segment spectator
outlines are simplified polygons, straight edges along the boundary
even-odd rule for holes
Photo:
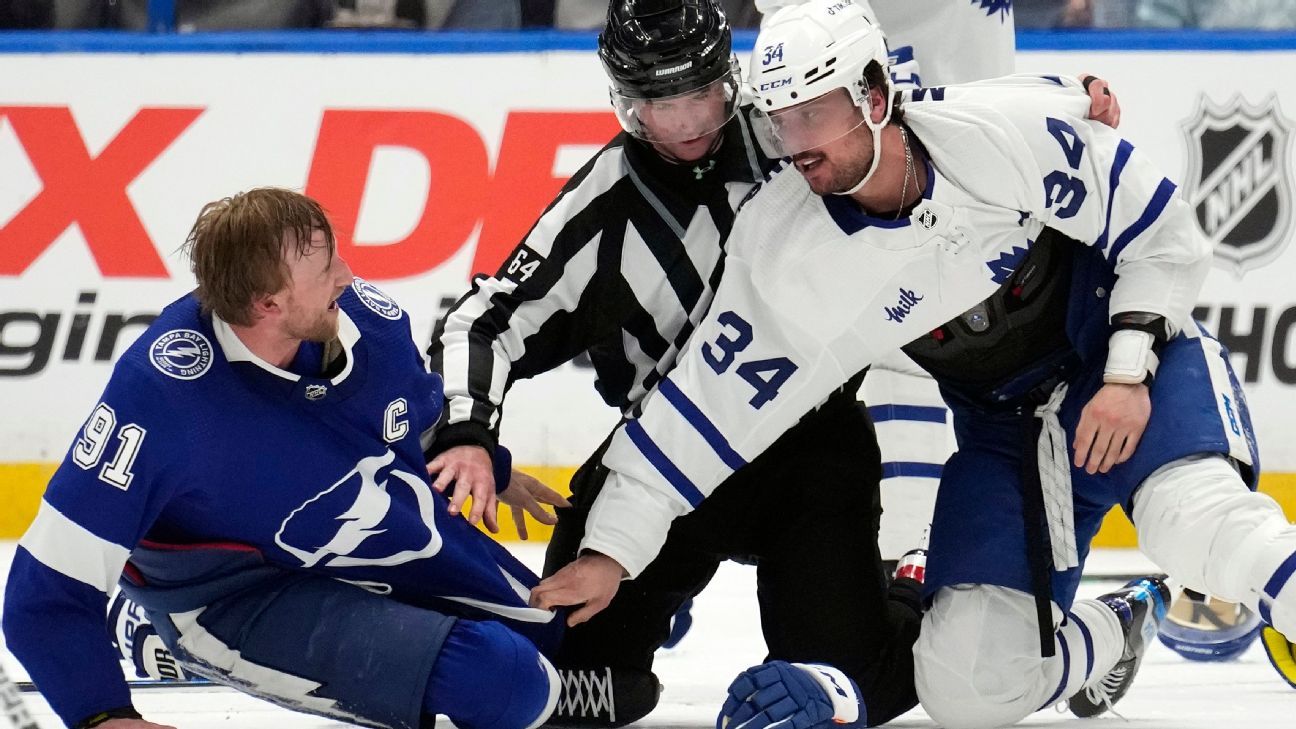
[[[1061,28],[1088,27],[1094,24],[1094,2],[1103,4],[1104,0],[1018,0],[1013,4],[1016,26],[1020,28],[1048,29]]]
[[[427,14],[424,0],[336,0],[334,14],[329,26],[336,28],[401,28],[412,29],[425,27]]]
[[[1137,0],[1136,21],[1139,26],[1159,28],[1245,29],[1275,30],[1296,28],[1296,3],[1291,0]]]
[[[51,3],[46,0],[8,0],[0,5],[0,30],[21,29],[45,29],[51,27],[53,23],[53,9]]]
[[[425,7],[426,19],[423,27],[445,30],[510,30],[522,27],[524,2],[520,0],[492,0],[488,2],[481,0],[422,0]],[[607,0],[596,0],[606,8]],[[545,0],[545,4],[552,6],[554,0]],[[537,23],[546,26],[550,22]]]
[[[176,27],[182,32],[218,30],[273,29],[280,28],[321,28],[333,17],[333,4],[331,0],[176,0]],[[125,30],[146,30],[149,25],[149,0],[116,0],[116,27]]]
[[[524,4],[530,6],[535,19],[525,24],[534,25],[551,25],[556,28],[567,30],[590,30],[603,28],[607,17],[609,0],[523,0]],[[756,9],[753,0],[721,0],[720,4],[725,12],[731,27],[737,29],[759,27],[761,15]]]

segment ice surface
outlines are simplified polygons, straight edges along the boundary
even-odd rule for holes
[[[1113,715],[1084,720],[1048,709],[1032,715],[1018,726],[1124,727],[1131,729],[1265,729],[1296,726],[1296,692],[1280,680],[1257,643],[1236,662],[1219,664],[1190,663],[1157,643],[1151,649],[1132,690],[1117,707],[1128,723]],[[754,569],[727,563],[695,604],[693,629],[676,649],[658,654],[656,669],[665,687],[659,707],[640,726],[698,729],[712,727],[729,680],[741,669],[762,661],[763,649],[755,600]],[[227,689],[164,689],[136,691],[136,707],[150,720],[186,729],[228,729],[232,727],[272,727],[276,729],[305,729],[346,725],[283,710]],[[1098,550],[1089,561],[1090,574],[1134,574],[1150,571],[1150,564],[1136,551]],[[60,725],[40,697],[26,693],[30,710],[47,729]],[[896,727],[935,727],[919,708],[889,724]],[[543,545],[523,545],[515,551],[537,570],[543,558]],[[1092,596],[1112,588],[1116,582],[1086,579],[1080,595]],[[7,573],[14,547],[12,543],[0,543],[0,572]],[[11,678],[26,679],[11,655],[1,655]]]

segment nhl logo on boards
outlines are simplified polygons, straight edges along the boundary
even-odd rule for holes
[[[365,306],[383,318],[394,321],[400,319],[402,310],[394,300],[372,284],[359,277],[355,277],[352,284],[352,288]]]
[[[1254,106],[1237,96],[1221,107],[1203,95],[1194,116],[1181,124],[1188,145],[1184,197],[1191,204],[1200,230],[1213,244],[1216,264],[1234,270],[1236,276],[1260,267],[1279,257],[1290,241],[1293,233],[1292,184],[1291,122],[1282,115],[1275,96]]]
[[[318,384],[312,384],[306,386],[304,393],[306,398],[311,401],[316,401],[325,397],[328,391],[327,386]]]
[[[179,329],[166,332],[157,338],[149,348],[149,357],[154,367],[167,376],[182,380],[193,380],[205,374],[211,366],[213,359],[213,349],[209,341],[202,333],[188,329]]]

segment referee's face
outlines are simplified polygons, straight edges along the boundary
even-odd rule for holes
[[[664,156],[682,162],[693,162],[705,157],[711,151],[728,117],[730,108],[722,85],[714,83],[702,89],[667,99],[646,100],[640,104],[639,114],[644,128],[644,137]]]

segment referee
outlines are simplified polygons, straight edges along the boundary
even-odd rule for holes
[[[622,0],[612,4],[599,54],[612,83],[612,104],[624,129],[571,179],[494,277],[479,276],[436,328],[428,354],[445,381],[448,418],[436,435],[444,474],[452,472],[465,492],[474,484],[489,483],[503,397],[512,381],[541,374],[587,351],[595,368],[599,395],[629,418],[672,364],[706,310],[724,269],[724,245],[740,201],[780,163],[760,153],[739,100],[739,74],[726,17],[714,0]],[[770,659],[829,663],[859,684],[870,724],[881,724],[916,705],[911,649],[921,618],[915,583],[901,579],[891,590],[878,550],[880,457],[871,421],[857,397],[858,375],[688,515],[676,520],[662,551],[642,573],[622,585],[608,607],[586,622],[578,609],[555,662],[566,681],[589,687],[587,699],[559,706],[549,725],[617,727],[645,716],[656,705],[659,685],[651,670],[654,651],[666,640],[674,612],[706,586],[723,559],[756,563],[762,626]],[[576,559],[588,512],[608,475],[601,462],[606,440],[573,476],[571,508],[562,510],[546,556],[546,576]],[[769,386],[779,372],[754,374]]]

